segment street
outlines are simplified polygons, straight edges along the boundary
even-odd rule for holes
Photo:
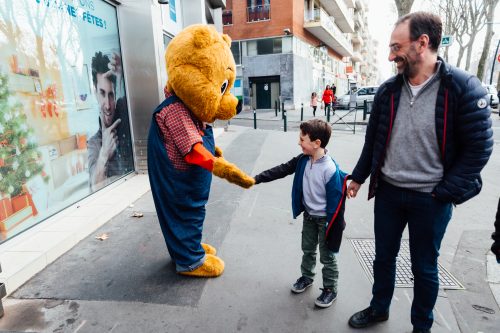
[[[347,226],[339,255],[340,275],[338,299],[331,308],[319,310],[313,306],[321,285],[320,278],[303,295],[290,294],[290,285],[299,277],[301,217],[294,221],[291,216],[290,197],[292,176],[284,179],[244,190],[214,177],[204,230],[204,240],[215,246],[226,265],[226,270],[220,278],[206,280],[181,277],[175,273],[161,234],[150,192],[98,230],[97,230],[4,300],[6,316],[0,320],[0,329],[6,331],[53,332],[241,332],[357,332],[346,325],[349,315],[369,305],[371,285],[370,274],[364,269],[355,245],[356,241],[373,239],[373,200],[367,201],[367,186],[363,186],[357,198],[348,201],[346,214]],[[483,173],[483,190],[478,196],[455,209],[441,248],[440,263],[465,289],[440,289],[432,332],[496,332],[500,324],[500,309],[486,278],[486,261],[500,186],[498,175],[500,156],[494,153]],[[299,153],[297,145],[297,130],[292,126],[288,133],[235,126],[233,121],[217,141],[227,159],[253,175],[267,168],[284,162]],[[335,131],[327,149],[345,171],[352,170],[360,153],[364,137],[364,132]],[[372,328],[371,332],[411,332],[410,315],[411,288],[396,288],[389,321]],[[494,114],[496,149],[499,143],[500,121]],[[140,211],[145,215],[140,220],[131,217],[132,211]],[[100,242],[95,237],[105,232],[110,238]]]

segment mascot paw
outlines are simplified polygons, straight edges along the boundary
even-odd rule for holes
[[[214,247],[210,245],[205,243],[201,243],[201,245],[203,248],[206,254],[214,255],[215,256],[217,252],[215,248]]]
[[[218,277],[223,273],[224,269],[224,262],[218,257],[210,254],[206,254],[206,258],[204,263],[196,269],[192,271],[179,272],[179,274],[188,276],[199,277]]]
[[[223,153],[222,149],[217,146],[215,146],[215,157],[223,157]]]

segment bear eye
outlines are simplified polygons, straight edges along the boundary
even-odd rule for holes
[[[226,79],[221,86],[221,94],[222,96],[225,92],[228,86],[228,80]]]

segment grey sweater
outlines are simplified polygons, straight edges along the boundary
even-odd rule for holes
[[[412,96],[411,90],[406,79],[402,90],[399,104],[394,122],[390,140],[382,169],[382,179],[395,186],[422,192],[431,192],[443,177],[443,170],[436,133],[435,120],[435,107],[440,81],[438,73],[418,92],[416,96]]]

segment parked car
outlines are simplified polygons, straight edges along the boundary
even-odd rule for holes
[[[497,90],[494,85],[489,85],[483,84],[483,88],[484,86],[487,91],[488,95],[488,101],[490,102],[490,106],[493,108],[498,108],[499,103],[499,99],[497,94]]]
[[[365,87],[361,87],[355,92],[356,98],[356,104],[357,108],[363,108],[365,100],[369,102],[373,102],[374,96],[379,86],[367,86]],[[337,98],[336,109],[349,109],[350,94],[346,94]]]

